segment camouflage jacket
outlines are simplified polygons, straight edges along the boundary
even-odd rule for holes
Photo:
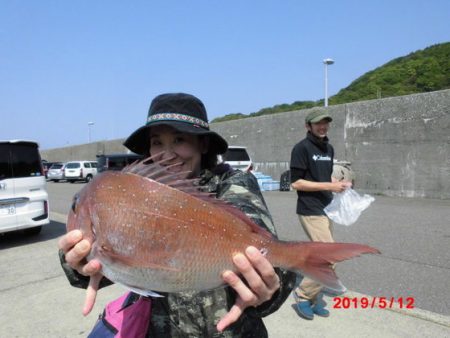
[[[221,333],[217,332],[216,325],[220,318],[224,316],[235,303],[236,295],[235,291],[228,286],[200,292],[161,293],[164,297],[152,298],[152,312],[147,337],[169,338],[180,337],[267,337],[267,331],[261,318],[274,312],[282,305],[294,287],[295,279],[295,274],[277,268],[276,271],[280,278],[281,287],[274,295],[271,300],[259,306],[246,309],[238,321]],[[204,171],[201,176],[200,184],[204,186],[207,191],[215,193],[218,198],[228,201],[240,209],[257,224],[276,235],[275,229],[269,212],[254,176],[240,171],[225,170],[221,173],[214,173],[210,171]],[[60,253],[63,268],[72,286],[86,288],[88,280],[73,270],[65,263],[63,255]],[[105,278],[102,282],[102,286],[109,285]]]

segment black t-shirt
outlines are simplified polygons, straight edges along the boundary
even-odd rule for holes
[[[333,168],[334,149],[328,142],[328,138],[320,139],[308,132],[306,138],[295,145],[291,153],[291,160],[290,164],[291,176],[291,183],[301,179],[317,182],[331,182],[331,176]],[[297,203],[297,214],[305,216],[320,215],[325,215],[323,209],[332,201],[332,193],[328,191],[317,191],[313,192],[297,191],[298,198]]]

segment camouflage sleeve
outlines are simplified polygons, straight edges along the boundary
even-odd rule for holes
[[[276,236],[276,232],[273,221],[259,187],[256,179],[252,174],[239,171],[234,171],[225,175],[217,187],[217,197],[227,201],[237,207],[256,223]],[[255,308],[248,308],[246,311],[248,316],[264,317],[278,310],[292,291],[294,287],[296,275],[289,271],[277,268],[274,268],[280,279],[280,288],[274,295],[272,299]]]
[[[217,197],[227,201],[237,207],[256,223],[276,236],[276,232],[273,221],[259,187],[256,178],[251,174],[238,171],[234,171],[227,174],[228,177],[225,177],[217,187]]]

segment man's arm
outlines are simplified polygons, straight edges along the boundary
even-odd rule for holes
[[[294,182],[291,185],[293,189],[300,191],[314,192],[315,191],[329,191],[339,193],[337,192],[342,192],[352,186],[351,182],[336,181],[332,182],[318,182],[310,181],[303,179],[299,179]]]

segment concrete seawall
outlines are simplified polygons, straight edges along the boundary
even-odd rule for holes
[[[350,161],[356,176],[356,186],[358,191],[392,196],[419,197],[450,199],[450,90],[358,102],[325,107],[334,119],[328,136],[335,149],[337,159]],[[211,128],[219,133],[232,145],[246,146],[258,170],[278,180],[283,171],[288,169],[291,149],[305,135],[304,118],[310,109],[211,124]],[[95,159],[97,154],[120,152],[127,151],[122,145],[123,139],[41,151],[42,157],[50,161],[81,159]]]

